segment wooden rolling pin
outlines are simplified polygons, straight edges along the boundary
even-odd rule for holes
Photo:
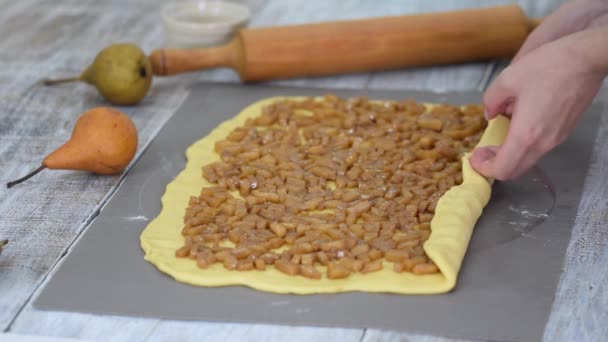
[[[514,55],[532,29],[538,24],[538,20],[528,19],[518,5],[495,7],[429,14],[424,14],[290,26],[247,29],[243,29],[226,45],[210,48],[184,49],[162,49],[151,52],[151,60],[154,74],[162,76],[218,67],[229,67],[235,70],[243,81],[250,81],[392,69],[416,66],[479,61],[495,58],[510,57]]]

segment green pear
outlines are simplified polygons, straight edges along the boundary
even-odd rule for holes
[[[77,77],[55,80],[46,80],[42,83],[49,85],[60,83],[76,81],[82,81],[95,86],[98,91],[105,99],[114,104],[119,105],[132,105],[137,103],[145,97],[152,81],[152,73],[150,61],[140,48],[133,44],[115,44],[107,47],[100,51],[93,62],[81,75]]]
[[[3,248],[8,242],[8,240],[1,240],[0,243],[0,255],[1,253]]]

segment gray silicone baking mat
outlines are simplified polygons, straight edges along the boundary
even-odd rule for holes
[[[350,327],[368,327],[483,340],[531,341],[540,339],[551,307],[585,178],[600,112],[597,107],[591,109],[577,127],[571,138],[540,162],[539,166],[518,182],[495,184],[493,196],[477,225],[460,273],[456,289],[448,294],[427,296],[357,293],[300,296],[270,294],[239,286],[219,288],[201,288],[178,283],[145,261],[139,243],[140,232],[160,211],[160,199],[167,185],[185,165],[184,152],[189,145],[206,134],[221,122],[232,117],[247,105],[261,98],[280,95],[322,95],[330,91],[344,97],[363,95],[383,99],[400,99],[412,97],[422,101],[461,103],[480,102],[480,92],[438,94],[430,92],[406,91],[331,90],[238,85],[234,84],[201,84],[194,89],[183,105],[167,123],[128,174],[123,183],[77,243],[36,301],[35,306],[42,309],[177,319]]]

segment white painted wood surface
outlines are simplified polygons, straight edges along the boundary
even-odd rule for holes
[[[67,338],[53,337],[49,337],[32,335],[28,335],[7,333],[0,333],[0,340],[8,342],[81,342],[86,340],[80,339]]]
[[[285,341],[316,341],[320,340],[353,341],[449,341],[443,338],[365,329],[351,329],[188,322],[41,311],[32,308],[31,301],[68,250],[86,228],[89,220],[117,186],[121,177],[98,177],[76,172],[47,171],[11,191],[0,186],[0,237],[12,240],[0,258],[0,331],[22,334],[78,338],[105,341]],[[82,111],[93,106],[105,104],[89,86],[69,85],[47,88],[34,85],[41,77],[77,74],[104,45],[121,41],[135,41],[147,51],[163,44],[163,34],[158,15],[161,0],[97,1],[92,0],[24,1],[0,1],[0,155],[1,181],[12,179],[38,166],[40,160],[68,137],[73,123]],[[608,185],[605,180],[608,167],[608,119],[605,114],[593,159],[552,313],[545,332],[545,341],[600,340],[608,335],[608,276],[604,266],[608,264]],[[309,0],[248,0],[254,11],[250,26],[263,26],[434,11],[507,3],[510,1],[372,0],[313,1]],[[495,63],[475,64],[273,82],[282,85],[327,87],[455,90],[462,89],[483,89],[499,69]],[[147,145],[188,94],[188,88],[198,81],[238,81],[231,70],[215,70],[165,79],[157,79],[148,97],[138,107],[124,108],[136,122],[140,136],[140,151]],[[544,16],[559,4],[559,0],[520,0],[520,4],[530,16]]]

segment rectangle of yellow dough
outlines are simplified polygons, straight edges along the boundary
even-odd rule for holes
[[[435,294],[447,292],[454,288],[457,278],[474,226],[491,195],[491,182],[473,170],[466,154],[462,160],[463,182],[447,191],[438,202],[431,224],[431,235],[423,246],[427,255],[437,266],[440,272],[428,275],[417,275],[408,272],[397,273],[392,270],[391,264],[385,261],[383,270],[369,274],[355,273],[344,279],[329,279],[325,277],[319,280],[287,275],[270,266],[264,271],[249,271],[243,272],[226,270],[221,263],[215,264],[206,269],[200,269],[193,260],[186,258],[175,258],[175,251],[185,243],[181,232],[183,225],[183,218],[190,196],[198,196],[201,188],[211,186],[201,175],[202,167],[221,158],[214,150],[215,142],[225,139],[232,130],[243,125],[247,119],[258,116],[265,105],[281,100],[301,100],[301,97],[275,97],[262,100],[250,105],[235,117],[222,123],[209,134],[189,147],[186,152],[187,165],[172,182],[168,184],[162,199],[162,211],[145,229],[139,238],[145,254],[145,259],[178,281],[197,286],[214,287],[219,286],[242,285],[266,292],[300,294],[331,293],[355,291],[409,294]],[[510,122],[507,118],[501,116],[490,121],[477,146],[500,145],[505,137]]]

